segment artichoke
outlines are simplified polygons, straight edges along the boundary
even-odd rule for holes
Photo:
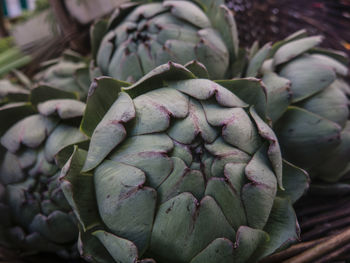
[[[197,60],[206,66],[211,79],[231,78],[239,74],[240,68],[233,65],[239,56],[238,41],[236,25],[232,14],[224,4],[223,0],[191,0],[175,1],[166,0],[164,1],[153,1],[125,4],[118,8],[107,23],[102,21],[96,24],[92,31],[92,50],[96,65],[103,75],[131,82],[136,81],[156,67],[169,61],[184,64],[192,60]]]
[[[274,124],[274,130],[280,142],[281,148],[285,158],[307,170],[312,178],[317,178],[327,182],[335,182],[339,180],[350,170],[350,149],[349,94],[350,89],[344,78],[348,73],[346,55],[340,52],[324,49],[317,47],[322,40],[319,36],[306,37],[305,31],[299,31],[286,39],[273,45],[267,44],[252,56],[247,69],[247,76],[253,77],[257,76],[261,77],[267,89],[268,96],[268,113]]]
[[[264,108],[257,102],[256,110],[240,98],[252,96],[246,90],[262,95],[263,91],[259,80],[252,78],[215,82],[205,78],[208,74],[204,66],[197,62],[188,63],[187,67],[170,62],[156,68],[132,85],[107,77],[97,78],[92,84],[81,128],[90,138],[89,148],[76,147],[73,154],[61,171],[62,188],[79,221],[80,229],[80,252],[88,260],[94,262],[174,262],[178,263],[253,262],[296,240],[298,236],[298,227],[290,200],[295,201],[303,192],[307,183],[305,172],[286,162],[282,162],[279,145],[274,133],[258,114]]]
[[[0,114],[2,122],[0,132],[2,148],[0,167],[0,245],[11,247],[26,253],[45,252],[54,252],[65,257],[77,255],[76,244],[78,233],[75,218],[60,188],[58,178],[60,170],[54,159],[56,154],[65,147],[85,140],[86,138],[78,129],[85,104],[77,100],[77,94],[46,86],[39,86],[30,92],[30,101],[8,103],[0,108]]]

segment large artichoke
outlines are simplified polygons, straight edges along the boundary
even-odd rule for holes
[[[58,184],[59,169],[54,160],[55,155],[66,146],[85,140],[85,136],[78,129],[85,104],[79,101],[76,94],[45,86],[40,86],[30,91],[30,101],[8,103],[0,109],[0,117],[2,121],[0,130],[2,149],[0,168],[0,245],[12,247],[20,251],[29,253],[42,252],[54,252],[66,257],[76,255],[76,242],[78,234],[75,218]]]
[[[318,48],[317,46],[322,40],[320,36],[306,37],[304,30],[299,32],[273,45],[267,44],[254,55],[249,64],[246,76],[261,76],[268,93],[268,112],[274,124],[274,129],[280,142],[285,158],[309,171],[311,177],[321,179],[328,182],[336,182],[349,171],[350,147],[349,98],[350,88],[342,78],[348,74],[346,55],[340,52]]]
[[[240,71],[239,67],[232,66],[239,56],[237,31],[233,15],[224,4],[223,0],[191,0],[175,1],[166,0],[164,1],[138,1],[139,3],[130,3],[123,5],[115,11],[108,23],[98,22],[92,30],[92,46],[96,64],[104,75],[131,82],[136,81],[156,67],[169,61],[184,64],[191,60],[196,60],[205,65],[208,70],[211,79],[233,78]]]
[[[289,200],[283,197],[289,195],[293,202],[303,193],[306,182],[305,173],[288,163],[283,164],[276,136],[255,110],[232,92],[236,92],[241,97],[251,97],[250,91],[262,92],[260,82],[254,78],[220,81],[221,85],[205,78],[207,74],[204,66],[196,62],[188,63],[187,68],[170,62],[155,69],[131,86],[125,83],[106,77],[97,78],[91,88],[81,128],[91,137],[88,151],[77,147],[62,171],[62,188],[79,221],[81,231],[80,236],[81,252],[86,259],[95,262],[157,262],[212,263],[255,262],[260,258],[297,239],[296,218]],[[283,184],[287,191],[278,190]],[[191,72],[196,72],[198,78]]]

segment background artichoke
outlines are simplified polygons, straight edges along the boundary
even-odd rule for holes
[[[80,100],[85,101],[90,84],[89,68],[88,64],[88,60],[72,50],[68,50],[63,53],[61,57],[43,63],[41,71],[34,76],[34,81],[43,85],[47,85],[62,90],[75,93],[79,96]]]
[[[312,177],[316,177],[328,182],[336,182],[349,171],[350,149],[349,99],[350,89],[348,85],[343,79],[348,73],[346,55],[341,52],[323,49],[317,47],[322,40],[320,36],[306,37],[304,30],[299,32],[273,45],[267,44],[253,55],[247,70],[247,76],[261,76],[268,93],[268,113],[274,124],[274,129],[280,142],[282,151],[286,159],[306,169]]]
[[[204,66],[196,62],[188,63],[187,68],[170,62],[153,70],[132,86],[106,77],[97,78],[92,86],[81,128],[91,137],[88,151],[77,147],[62,171],[62,188],[80,223],[80,234],[81,252],[86,259],[95,262],[211,262],[255,262],[260,258],[297,239],[298,229],[294,212],[289,199],[282,197],[288,195],[294,202],[303,192],[307,183],[305,173],[286,162],[282,163],[279,145],[273,131],[259,116],[256,111],[232,92],[245,96],[247,90],[262,92],[260,82],[253,78],[222,81],[221,85],[205,78],[208,74]],[[282,189],[282,183],[288,191],[278,191],[278,185]],[[196,72],[198,78],[191,72]]]
[[[78,129],[81,118],[85,105],[77,99],[77,94],[46,86],[40,86],[24,93],[31,99],[25,101],[21,96],[19,101],[13,100],[0,108],[0,114],[2,122],[0,131],[2,148],[0,175],[0,242],[3,246],[12,247],[20,251],[30,253],[43,252],[54,252],[65,257],[77,255],[76,244],[78,232],[75,219],[58,183],[59,169],[55,162],[54,158],[58,151],[69,145],[85,140],[85,136]],[[19,88],[11,88],[15,90]]]
[[[231,12],[227,8],[222,0],[213,0],[173,1],[168,0],[164,1],[149,1],[143,5],[142,2],[125,4],[115,11],[108,23],[104,22],[98,22],[92,30],[92,50],[95,62],[101,71],[102,75],[111,76],[118,79],[134,82],[156,67],[169,61],[184,64],[191,60],[196,60],[204,64],[208,70],[210,78],[217,79],[236,76],[240,72],[240,68],[232,66],[238,57],[238,40],[235,22]]]

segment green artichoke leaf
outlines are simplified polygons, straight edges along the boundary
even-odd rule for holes
[[[212,28],[206,28],[201,30],[197,33],[200,38],[199,43],[195,45],[194,49],[196,57],[200,62],[204,62],[208,70],[210,78],[223,78],[227,74],[226,72],[229,68],[231,63],[229,51],[226,46],[222,39],[221,35],[219,35],[217,31]],[[191,57],[185,58],[186,62],[182,63],[181,60],[174,60],[184,65],[187,61],[191,60]]]
[[[274,132],[271,127],[264,122],[258,115],[255,111],[253,107],[251,107],[250,110],[251,114],[257,125],[259,134],[269,142],[268,150],[267,154],[269,159],[271,163],[272,168],[275,173],[279,187],[283,190],[284,190],[282,180],[282,159],[280,146],[278,142],[278,140]]]
[[[76,83],[77,83],[80,88],[80,93],[83,94],[87,94],[89,88],[91,83],[90,74],[90,70],[88,66],[86,65],[84,65],[84,67],[76,69],[75,73],[74,74]],[[85,96],[80,96],[80,99],[85,99]]]
[[[170,10],[172,14],[180,19],[185,20],[189,22],[195,26],[199,28],[207,28],[211,27],[211,23],[207,16],[205,15],[199,7],[189,1],[182,1],[180,0],[174,1],[167,0],[163,2],[163,6],[166,7],[170,7]]]
[[[226,78],[231,78],[231,77],[235,78],[239,78],[245,75],[243,74],[247,66],[246,51],[244,48],[239,48],[237,58],[233,62],[230,69],[228,71],[232,73],[228,75],[231,76]]]
[[[297,164],[306,169],[310,168],[310,165],[318,161],[317,165],[321,164],[321,160],[325,160],[329,154],[340,144],[340,139],[341,127],[337,124],[326,119],[320,116],[300,108],[291,105],[286,112],[275,125],[275,130],[280,142],[284,155],[287,160]]]
[[[254,106],[257,112],[261,117],[261,118],[266,119],[267,106],[267,95],[266,88],[263,83],[259,79],[253,78],[236,78],[238,79],[226,80],[219,80],[215,82],[226,88],[236,95],[243,101],[249,104]]]
[[[307,37],[307,30],[305,29],[301,29],[297,31],[288,36],[283,40],[287,41],[292,41],[300,39]]]
[[[83,59],[84,61],[84,57],[79,53],[73,50],[69,49],[68,49],[64,51],[62,55],[63,60],[66,60],[71,62],[75,62],[77,63],[82,62]]]
[[[190,263],[229,263],[236,262],[233,255],[234,253],[234,245],[230,240],[223,238],[217,238],[212,242],[202,251],[192,259]]]
[[[252,183],[245,184],[242,189],[242,199],[247,215],[248,226],[253,228],[262,229],[266,224],[272,208],[273,203],[277,190],[277,182],[276,177],[269,166],[269,161],[267,156],[265,156],[264,151],[266,151],[266,147],[264,144],[254,155],[245,168],[245,172],[248,179]]]
[[[146,18],[151,18],[157,15],[157,14],[161,14],[168,10],[170,8],[165,8],[164,4],[157,1],[150,0],[150,4],[145,5],[141,5],[141,7],[133,10],[125,19],[126,21],[137,22],[140,17],[140,16]],[[123,9],[125,9],[129,7],[129,5],[123,5]],[[145,2],[143,1],[139,1],[139,3],[143,4]],[[130,6],[134,6],[136,5],[132,4]],[[160,2],[165,2],[163,1],[159,1]],[[118,16],[114,16],[114,18],[116,17]],[[112,18],[113,20],[113,15]]]
[[[110,107],[114,102],[118,95],[121,90],[121,88],[129,85],[127,82],[118,81],[108,77],[101,77],[96,79],[95,79],[90,88],[87,101],[85,110],[81,124],[81,129],[87,136],[91,137],[96,127]],[[95,116],[92,119],[90,115]],[[85,117],[89,114],[89,118]]]
[[[103,72],[108,72],[108,64],[112,55],[114,47],[113,43],[112,42],[115,37],[115,36],[114,32],[110,32],[106,34],[103,39],[99,46],[99,48],[96,57],[96,61],[95,61],[99,67],[102,73]]]
[[[154,189],[145,186],[146,177],[143,171],[135,167],[112,161],[107,160],[98,167],[94,173],[94,178],[96,190],[96,196],[100,214],[103,221],[106,225],[116,236],[124,238],[133,242],[138,248],[140,253],[144,253],[147,248],[151,234],[155,211],[157,194]]]
[[[125,42],[119,46],[113,55],[108,66],[108,71],[111,76],[121,76],[118,78],[125,80],[129,82],[134,82],[142,77],[146,73],[142,68],[140,60],[138,54],[134,52],[130,52],[130,48],[134,44]]]
[[[58,120],[53,118],[48,118],[42,115],[36,114],[25,118],[18,122],[14,125],[2,136],[1,141],[2,145],[6,147],[10,152],[15,152],[21,148],[21,144],[25,145],[30,148],[35,148],[39,146],[53,130],[56,126],[58,124]]]
[[[40,114],[45,115],[43,116],[48,116],[56,114],[62,119],[66,119],[78,117],[82,116],[84,112],[85,108],[85,103],[76,100],[70,99],[58,99],[56,100],[49,100],[42,103],[39,103],[37,107]]]
[[[90,140],[88,139],[78,142],[76,142],[73,144],[66,145],[65,147],[61,148],[59,152],[55,155],[55,161],[57,165],[60,169],[66,164],[72,155],[74,150],[75,145],[76,146],[80,149],[87,151],[88,151]]]
[[[142,95],[134,99],[134,103],[136,111],[136,116],[135,121],[130,129],[130,135],[137,135],[151,133],[160,132],[169,127],[171,117],[183,118],[187,117],[189,110],[189,98],[182,93],[171,87],[167,88],[164,88],[151,91],[146,95]]]
[[[233,93],[228,91],[222,86],[210,80],[206,79],[189,79],[191,80],[175,81],[168,83],[168,87],[178,90],[199,100],[207,100],[215,95],[216,100],[222,105],[228,107],[247,107],[248,105],[242,100]],[[194,83],[199,84],[201,85],[194,85]]]
[[[265,61],[269,54],[271,49],[271,43],[267,43],[250,59],[247,70],[246,75],[248,77],[255,77],[257,76],[262,65],[264,61]]]
[[[78,224],[79,228],[79,234],[78,247],[81,257],[89,261],[104,263],[108,263],[115,262],[112,256],[111,256],[106,248],[97,237],[98,236],[91,234],[98,231],[97,229],[86,231],[82,230],[82,226]],[[99,230],[103,232],[105,231],[101,230]]]
[[[87,154],[87,152],[76,147],[71,157],[62,169],[60,179],[61,187],[68,202],[72,208],[84,231],[86,231],[100,225],[103,225],[97,210],[94,208],[98,206],[97,205],[96,196],[89,194],[95,192],[95,188],[94,183],[93,174],[89,173],[81,173],[81,170],[84,164]]]
[[[156,41],[152,39],[149,44],[140,43],[138,46],[137,50],[143,72],[149,72],[155,68],[158,63],[157,60],[170,60],[170,54],[168,59],[168,55],[164,55],[167,57],[165,59],[162,55],[166,54],[164,53],[158,52],[163,49],[162,48],[161,44]]]
[[[291,89],[291,83],[288,79],[280,77],[276,73],[271,72],[264,74],[262,79],[267,91],[267,114],[274,124],[283,114],[284,114],[291,102],[291,96],[292,98]]]
[[[23,182],[16,184],[6,186],[7,190],[7,195],[9,207],[11,208],[12,215],[18,223],[19,222],[24,225],[29,224],[34,216],[40,213],[40,206],[39,201],[33,198],[32,200],[27,200],[25,199],[25,195],[28,190],[34,186],[35,182],[32,178]],[[23,200],[26,200],[25,204],[23,206]]]
[[[186,64],[185,63],[185,67],[193,73],[196,77],[201,78],[207,79],[209,78],[209,74],[205,66],[201,63],[196,60],[192,60],[194,61],[191,61]]]
[[[5,185],[22,181],[25,177],[25,173],[24,172],[21,168],[21,163],[19,158],[14,154],[8,151],[7,150],[1,162],[0,173],[0,183]]]
[[[307,98],[326,88],[335,81],[336,75],[333,69],[329,66],[325,66],[324,62],[321,60],[311,56],[304,55],[292,61],[282,68],[279,74],[280,76],[290,80],[291,82],[292,102],[298,102]]]
[[[291,42],[285,44],[278,49],[274,55],[274,65],[277,66],[286,62],[304,53],[305,52],[321,43],[323,39],[323,37],[319,36],[314,36],[310,37],[307,37],[291,41]]]
[[[138,262],[138,251],[136,246],[130,241],[126,239],[121,238],[111,233],[101,230],[93,232],[93,236],[99,239],[99,240],[104,246],[109,253],[109,255],[113,258],[115,262],[126,263],[131,263]],[[97,261],[100,262],[104,262],[102,261]],[[112,262],[110,261],[105,261],[108,262]]]
[[[202,173],[198,171],[190,171],[186,165],[183,160],[176,157],[172,157],[173,165],[173,169],[167,178],[158,186],[157,191],[158,196],[157,202],[161,204],[167,201],[176,196],[180,193],[185,192],[191,192],[199,201],[204,195],[205,185],[205,181]]]
[[[261,230],[257,229],[253,229],[249,227],[245,226],[241,226],[238,230],[236,236],[235,248],[234,253],[234,262],[254,262],[258,259],[254,255],[254,251],[258,249],[269,239],[269,235],[265,232]]]
[[[32,88],[33,84],[30,78],[20,71],[15,69],[13,70],[12,71],[12,72],[17,79],[18,79],[19,83],[23,85],[25,89],[30,90]]]
[[[34,106],[27,102],[20,102],[18,103],[11,103],[4,106],[0,107],[0,117],[1,121],[0,130],[0,136],[1,136],[12,126],[17,122],[22,119],[35,113],[35,111]]]
[[[263,231],[255,229],[250,228],[246,226],[241,226],[238,230],[236,236],[236,240],[234,244],[231,241],[224,238],[220,238],[216,239],[194,258],[190,263],[229,263],[235,262],[239,263],[253,262],[257,259],[251,258],[252,253],[261,245],[268,240],[268,235]]]
[[[140,2],[145,2],[144,0],[140,1],[141,0],[131,0],[131,1],[124,3],[121,5],[116,9],[115,10],[110,17],[108,23],[108,28],[109,30],[113,28],[123,20],[130,12],[134,7],[140,4]],[[153,0],[151,0],[147,2],[153,2]],[[131,3],[133,2],[138,2],[136,3]]]
[[[94,80],[95,79],[103,75],[100,68],[96,66],[95,65],[93,60],[91,60],[89,64],[89,69],[90,85]]]
[[[90,28],[91,49],[91,51],[93,59],[96,59],[99,48],[103,38],[106,34],[108,31],[108,21],[103,19],[101,19],[94,23]]]
[[[78,94],[71,92],[66,91],[59,89],[46,85],[41,85],[32,90],[32,91],[30,95],[30,102],[34,105],[36,105],[42,102],[43,102],[54,99],[78,99]]]
[[[12,83],[8,80],[6,79],[2,79],[4,80],[0,80],[0,88],[1,86],[0,93],[0,105],[4,103],[13,102],[27,101],[29,96],[29,91],[17,85]]]
[[[176,256],[179,262],[189,262],[194,256],[200,252],[202,247],[208,245],[212,240],[221,237],[225,237],[233,241],[235,236],[235,232],[229,224],[227,220],[218,205],[213,198],[209,196],[205,196],[199,203],[193,195],[185,192],[175,197],[160,205],[155,220],[152,232],[150,248],[160,259],[165,258],[167,260]],[[166,239],[173,241],[168,243],[164,242]],[[165,238],[163,233],[167,233],[167,238]]]
[[[290,199],[292,203],[294,203],[301,198],[303,194],[307,191],[309,187],[310,179],[307,173],[307,172],[283,159],[283,183],[285,190],[278,189],[278,195],[282,198],[288,198]]]
[[[318,175],[320,179],[326,182],[334,183],[338,181],[345,175],[349,172],[349,167],[350,161],[349,163],[350,149],[350,121],[347,121],[345,127],[342,131],[340,135],[341,140],[341,144],[333,151],[328,153],[330,154],[327,157],[327,162],[322,163],[318,166],[314,167],[313,170],[316,170]]]
[[[300,231],[296,216],[291,203],[290,200],[278,197],[277,197],[274,202],[270,216],[268,221],[264,229],[265,232],[269,233],[269,240],[263,245],[259,247],[258,251],[252,256],[253,262],[275,252],[283,249],[296,242],[300,239],[299,235]]]
[[[219,131],[213,127],[210,126],[207,121],[204,110],[201,104],[197,100],[190,99],[189,104],[189,112],[188,116],[184,119],[176,120],[174,124],[169,129],[168,133],[171,138],[180,143],[185,144],[189,144],[194,140],[197,135],[200,135],[203,140],[210,143],[214,141],[219,135]]]
[[[312,57],[318,60],[326,66],[331,67],[337,74],[345,77],[348,73],[348,67],[337,60],[325,55],[319,54],[313,54],[309,56]]]
[[[63,148],[86,140],[88,138],[84,134],[80,132],[78,128],[69,125],[63,124],[59,124],[55,129],[48,137],[45,143],[45,147],[44,148],[46,160],[50,162],[53,162],[57,153]]]
[[[207,103],[202,103],[209,123],[214,126],[225,125],[222,129],[222,138],[229,144],[249,154],[253,154],[261,145],[261,140],[256,129],[255,125],[246,112],[241,108],[237,108],[229,109],[221,107],[215,104]]]
[[[249,49],[248,56],[248,60],[251,60],[256,54],[259,50],[260,49],[259,42],[260,41],[255,40],[257,41],[254,41],[252,45]]]
[[[348,65],[349,63],[349,59],[346,53],[341,51],[327,49],[319,47],[316,47],[309,50],[309,53],[314,54],[321,54],[332,58],[345,65]]]
[[[197,44],[200,39],[197,33],[197,28],[193,27],[195,26],[188,25],[166,24],[159,33],[156,38],[159,44],[165,45],[167,41],[172,39],[177,40],[181,40],[182,43],[189,44]]]
[[[37,214],[29,226],[29,228],[31,231],[39,233],[46,238],[54,242],[61,243],[67,243],[74,242],[78,234],[78,230],[75,226],[74,220],[72,216],[61,211],[57,210],[52,213],[48,216],[45,216],[41,214]],[[72,231],[73,228],[76,231]]]
[[[234,229],[238,230],[240,226],[247,225],[247,220],[245,210],[243,203],[241,199],[241,190],[246,181],[244,170],[247,164],[243,163],[229,163],[225,165],[224,172],[225,178],[211,178],[208,182],[205,191],[205,195],[211,196],[217,201],[226,217],[229,222]]]
[[[35,163],[28,172],[28,175],[34,178],[38,176],[44,176],[48,177],[53,175],[52,174],[56,173],[57,169],[57,168],[53,163],[49,163],[46,159],[44,151],[42,148],[40,148],[37,154],[36,162]]]
[[[164,155],[170,152],[173,146],[173,143],[167,135],[161,134],[146,134],[148,135],[134,136],[127,139],[115,150],[111,153],[110,158],[111,160],[124,163],[138,168],[144,171],[147,175],[147,183],[152,187],[158,187],[171,172],[173,168],[173,164],[168,156]]]
[[[302,29],[285,38],[284,40],[276,42],[277,43],[273,44],[269,57],[269,58],[273,57],[278,49],[282,46],[292,41],[301,39],[308,36],[307,31],[304,29]]]
[[[179,80],[194,79],[196,78],[194,74],[183,66],[176,63],[171,62],[161,65],[154,69],[143,77],[138,81],[132,85],[128,87],[124,87],[122,90],[128,93],[132,99],[147,92],[153,90],[163,87],[165,81],[167,84],[167,82]]]
[[[95,129],[92,135],[88,153],[86,161],[84,165],[83,170],[85,172],[90,170],[97,166],[111,151],[114,148],[123,141],[126,135],[126,131],[123,124],[128,122],[134,118],[135,118],[135,109],[132,101],[128,94],[121,92],[115,102],[110,108]]]
[[[189,61],[193,60],[202,55],[204,53],[201,53],[202,49],[206,50],[208,42],[204,42],[199,44],[194,43],[177,39],[167,39],[165,43],[162,45],[162,49],[160,51],[165,54],[161,56],[156,54],[157,62],[162,64],[168,61],[175,61],[180,64],[185,64]],[[210,58],[217,59],[214,56],[220,57],[216,54],[210,54],[206,53],[209,60]],[[196,54],[194,50],[198,52]]]
[[[220,137],[211,144],[205,144],[205,149],[212,154],[218,157],[213,160],[210,166],[211,166],[211,171],[210,169],[211,176],[207,175],[207,177],[215,176],[216,177],[223,177],[225,170],[225,166],[228,164],[233,163],[236,165],[236,169],[240,171],[241,165],[244,165],[249,162],[251,156],[245,152],[226,142],[224,142],[229,140]]]
[[[337,124],[343,128],[346,124],[349,114],[349,100],[340,87],[341,83],[336,80],[330,86],[319,92],[307,100],[304,100],[295,105],[297,106],[331,121]]]

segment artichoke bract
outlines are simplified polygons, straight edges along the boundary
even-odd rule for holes
[[[30,93],[30,101],[9,103],[0,108],[0,117],[2,121],[0,132],[1,137],[2,151],[0,166],[0,245],[13,248],[24,253],[49,252],[54,252],[64,257],[71,257],[77,255],[76,243],[78,235],[78,231],[75,217],[60,188],[58,179],[60,170],[55,161],[55,156],[59,151],[67,146],[86,140],[86,136],[79,131],[79,125],[85,104],[77,100],[76,94],[45,86],[40,86],[33,89]]]
[[[280,148],[276,136],[255,110],[236,95],[235,90],[242,96],[246,87],[253,86],[260,90],[260,82],[254,78],[227,80],[221,85],[204,77],[208,75],[205,67],[197,62],[188,63],[186,67],[171,62],[158,67],[132,85],[107,77],[97,78],[91,87],[81,128],[91,138],[88,150],[78,146],[62,170],[61,177],[62,188],[79,221],[80,227],[80,252],[87,260],[95,262],[160,262],[193,263],[253,262],[296,240],[298,236],[298,228],[291,202],[296,200],[303,192],[307,183],[305,172],[286,162],[282,162]],[[289,198],[282,194],[289,191]]]
[[[307,170],[311,177],[321,179],[328,182],[335,182],[342,178],[350,169],[350,139],[349,100],[350,88],[343,78],[348,74],[346,55],[340,52],[324,49],[317,47],[323,38],[318,36],[307,37],[304,31],[299,31],[286,39],[273,45],[267,44],[257,52],[248,65],[247,76],[261,76],[268,92],[268,112],[274,124],[274,129],[280,142],[282,151],[286,159]]]
[[[92,44],[94,61],[103,75],[131,82],[136,81],[156,67],[169,61],[184,64],[192,60],[197,60],[206,66],[211,79],[231,78],[237,74],[237,67],[232,67],[239,55],[238,42],[236,25],[232,13],[224,4],[223,0],[191,0],[175,1],[166,0],[164,1],[138,1],[139,3],[130,3],[123,5],[112,15],[108,23],[98,22],[92,30]]]

